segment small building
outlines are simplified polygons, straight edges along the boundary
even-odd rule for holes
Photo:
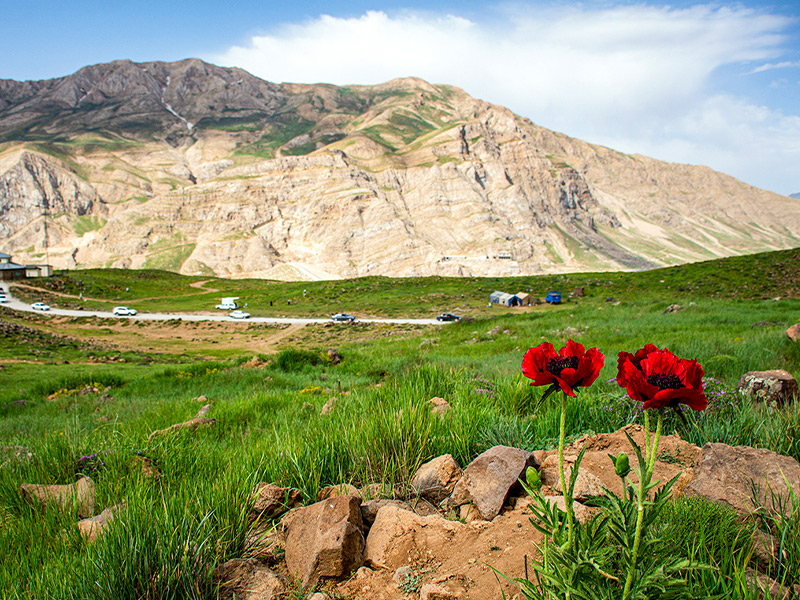
[[[4,281],[8,281],[26,278],[26,267],[22,265],[12,262],[12,256],[4,253],[0,252],[0,280]]]
[[[516,295],[519,300],[520,306],[531,306],[532,300],[530,294],[522,292],[518,292]]]
[[[499,291],[495,291],[490,294],[489,299],[490,303],[505,306],[512,307],[520,305],[520,301],[517,295],[507,293]]]
[[[53,270],[51,266],[46,264],[32,265],[21,265],[13,262],[11,255],[0,252],[0,280],[4,281],[8,281],[28,278],[45,277],[49,277],[53,275]]]

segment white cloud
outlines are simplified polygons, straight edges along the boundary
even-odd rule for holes
[[[764,62],[779,59],[789,18],[748,9],[701,6],[684,9],[639,5],[595,10],[583,7],[514,10],[478,23],[453,14],[369,12],[355,19],[324,15],[303,23],[285,25],[209,59],[219,64],[241,67],[270,81],[372,84],[411,75],[436,83],[451,83],[482,99],[504,105],[542,125],[594,142],[613,145],[624,151],[648,153],[659,158],[707,164],[758,185],[787,192],[800,187],[800,180],[789,181],[788,162],[797,165],[796,147],[776,126],[798,133],[793,119],[713,89],[711,74],[727,65],[762,62],[754,71],[783,67],[786,62]],[[753,170],[754,148],[766,148],[771,142],[772,173]],[[776,163],[787,172],[786,178],[774,175]]]
[[[777,63],[768,63],[761,65],[750,71],[746,74],[754,74],[770,70],[787,68],[800,67],[800,61],[784,61]]]

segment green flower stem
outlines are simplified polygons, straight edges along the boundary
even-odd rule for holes
[[[641,535],[644,512],[645,491],[646,487],[651,481],[658,446],[662,429],[663,417],[663,410],[659,411],[656,431],[652,448],[649,448],[649,420],[645,411],[645,419],[648,441],[649,458],[647,458],[646,469],[645,473],[639,473],[639,487],[637,491],[637,520],[632,554],[623,594],[623,600],[628,600],[636,569],[641,539]]]
[[[560,430],[559,439],[559,452],[558,456],[559,466],[560,480],[566,508],[568,528],[568,548],[572,549],[573,543],[573,524],[574,520],[573,509],[573,500],[572,495],[568,493],[568,488],[566,484],[564,466],[564,451],[566,416],[566,405],[567,399],[566,394],[563,394],[561,404]]]
[[[646,437],[645,454],[645,460],[649,462],[649,456],[651,445],[650,425],[649,418],[649,413],[646,409],[644,412],[644,424]]]

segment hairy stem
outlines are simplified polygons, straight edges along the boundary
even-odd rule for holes
[[[635,575],[638,558],[639,548],[640,548],[646,489],[651,480],[660,437],[662,429],[663,415],[663,410],[660,410],[658,417],[657,426],[652,448],[649,447],[649,421],[645,412],[645,419],[647,431],[649,456],[647,460],[645,473],[640,473],[639,486],[637,492],[637,520],[632,554],[625,585],[623,593],[623,600],[628,600]]]
[[[568,532],[568,548],[573,548],[573,524],[574,520],[573,511],[573,501],[572,494],[569,493],[565,478],[564,463],[564,450],[565,432],[566,410],[566,394],[563,394],[561,404],[560,430],[559,439],[559,452],[558,456],[560,479],[562,490],[564,496],[567,516]]]

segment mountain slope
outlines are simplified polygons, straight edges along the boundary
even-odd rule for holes
[[[39,261],[45,254],[57,267],[98,266],[165,268],[189,274],[300,278],[368,275],[500,275],[579,270],[634,269],[800,245],[800,201],[751,187],[708,168],[673,164],[620,153],[543,129],[503,108],[473,99],[459,89],[408,78],[373,86],[271,84],[241,71],[190,60],[173,63],[135,63],[123,61],[85,68],[68,77],[40,82],[0,81],[0,249],[21,261]]]

